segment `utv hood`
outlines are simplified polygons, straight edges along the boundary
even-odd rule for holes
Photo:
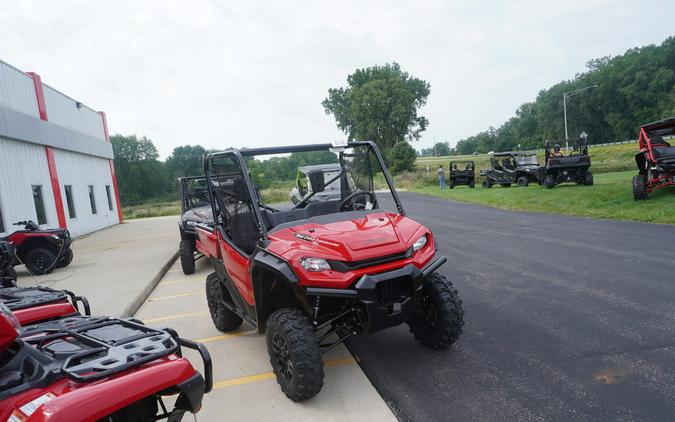
[[[410,248],[415,241],[427,231],[423,226],[413,220],[398,214],[377,211],[334,214],[311,219],[297,225],[281,229],[270,234],[271,249],[283,256],[288,256],[301,252],[312,256],[349,261],[355,261],[402,252]]]

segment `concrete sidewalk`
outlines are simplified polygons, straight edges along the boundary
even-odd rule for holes
[[[124,317],[132,316],[150,293],[176,257],[179,243],[179,233],[177,227],[177,216],[134,220],[99,231],[73,241],[74,260],[68,267],[59,269],[48,275],[40,276],[31,276],[23,266],[17,267],[18,285],[22,287],[39,285],[59,289],[68,289],[88,299],[94,314]]]

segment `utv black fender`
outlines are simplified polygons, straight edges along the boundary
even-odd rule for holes
[[[644,152],[640,152],[635,155],[635,159],[639,172],[639,174],[646,174],[647,170],[647,164],[646,153]]]
[[[256,306],[257,331],[260,335],[266,331],[266,321],[269,315],[279,309],[289,307],[300,308],[306,315],[311,316],[310,307],[304,289],[298,285],[299,279],[297,275],[285,260],[265,250],[259,249],[251,260],[250,271]]]

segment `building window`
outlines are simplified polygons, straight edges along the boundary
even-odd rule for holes
[[[42,191],[42,185],[32,185],[32,189],[34,202],[36,210],[37,218],[39,226],[47,223],[47,222]]]
[[[94,189],[93,185],[89,185],[88,187],[89,191],[89,196],[92,214],[97,214],[96,204],[95,199],[94,193]]]
[[[73,199],[72,190],[72,185],[64,185],[66,200],[69,214],[69,218],[72,219],[76,218],[76,213]]]
[[[110,185],[106,185],[106,192],[109,209],[111,211],[113,211],[113,207],[111,195]]]

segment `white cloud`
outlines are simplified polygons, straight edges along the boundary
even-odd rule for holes
[[[432,123],[417,147],[430,145],[434,138],[453,142],[508,119],[521,103],[532,100],[539,90],[584,70],[584,63],[590,58],[619,53],[634,46],[660,42],[670,34],[669,23],[675,18],[675,8],[667,1],[622,2],[604,1],[545,2],[433,1],[356,1],[332,2],[310,1],[266,2],[98,1],[7,1],[0,1],[0,58],[22,69],[39,72],[45,82],[108,114],[112,133],[149,135],[165,157],[174,146],[198,143],[211,147],[277,145],[321,141],[343,136],[319,104],[330,87],[343,85],[347,75],[356,68],[397,60],[405,70],[432,83],[431,95],[424,111]],[[647,25],[641,17],[658,9],[657,21]]]

